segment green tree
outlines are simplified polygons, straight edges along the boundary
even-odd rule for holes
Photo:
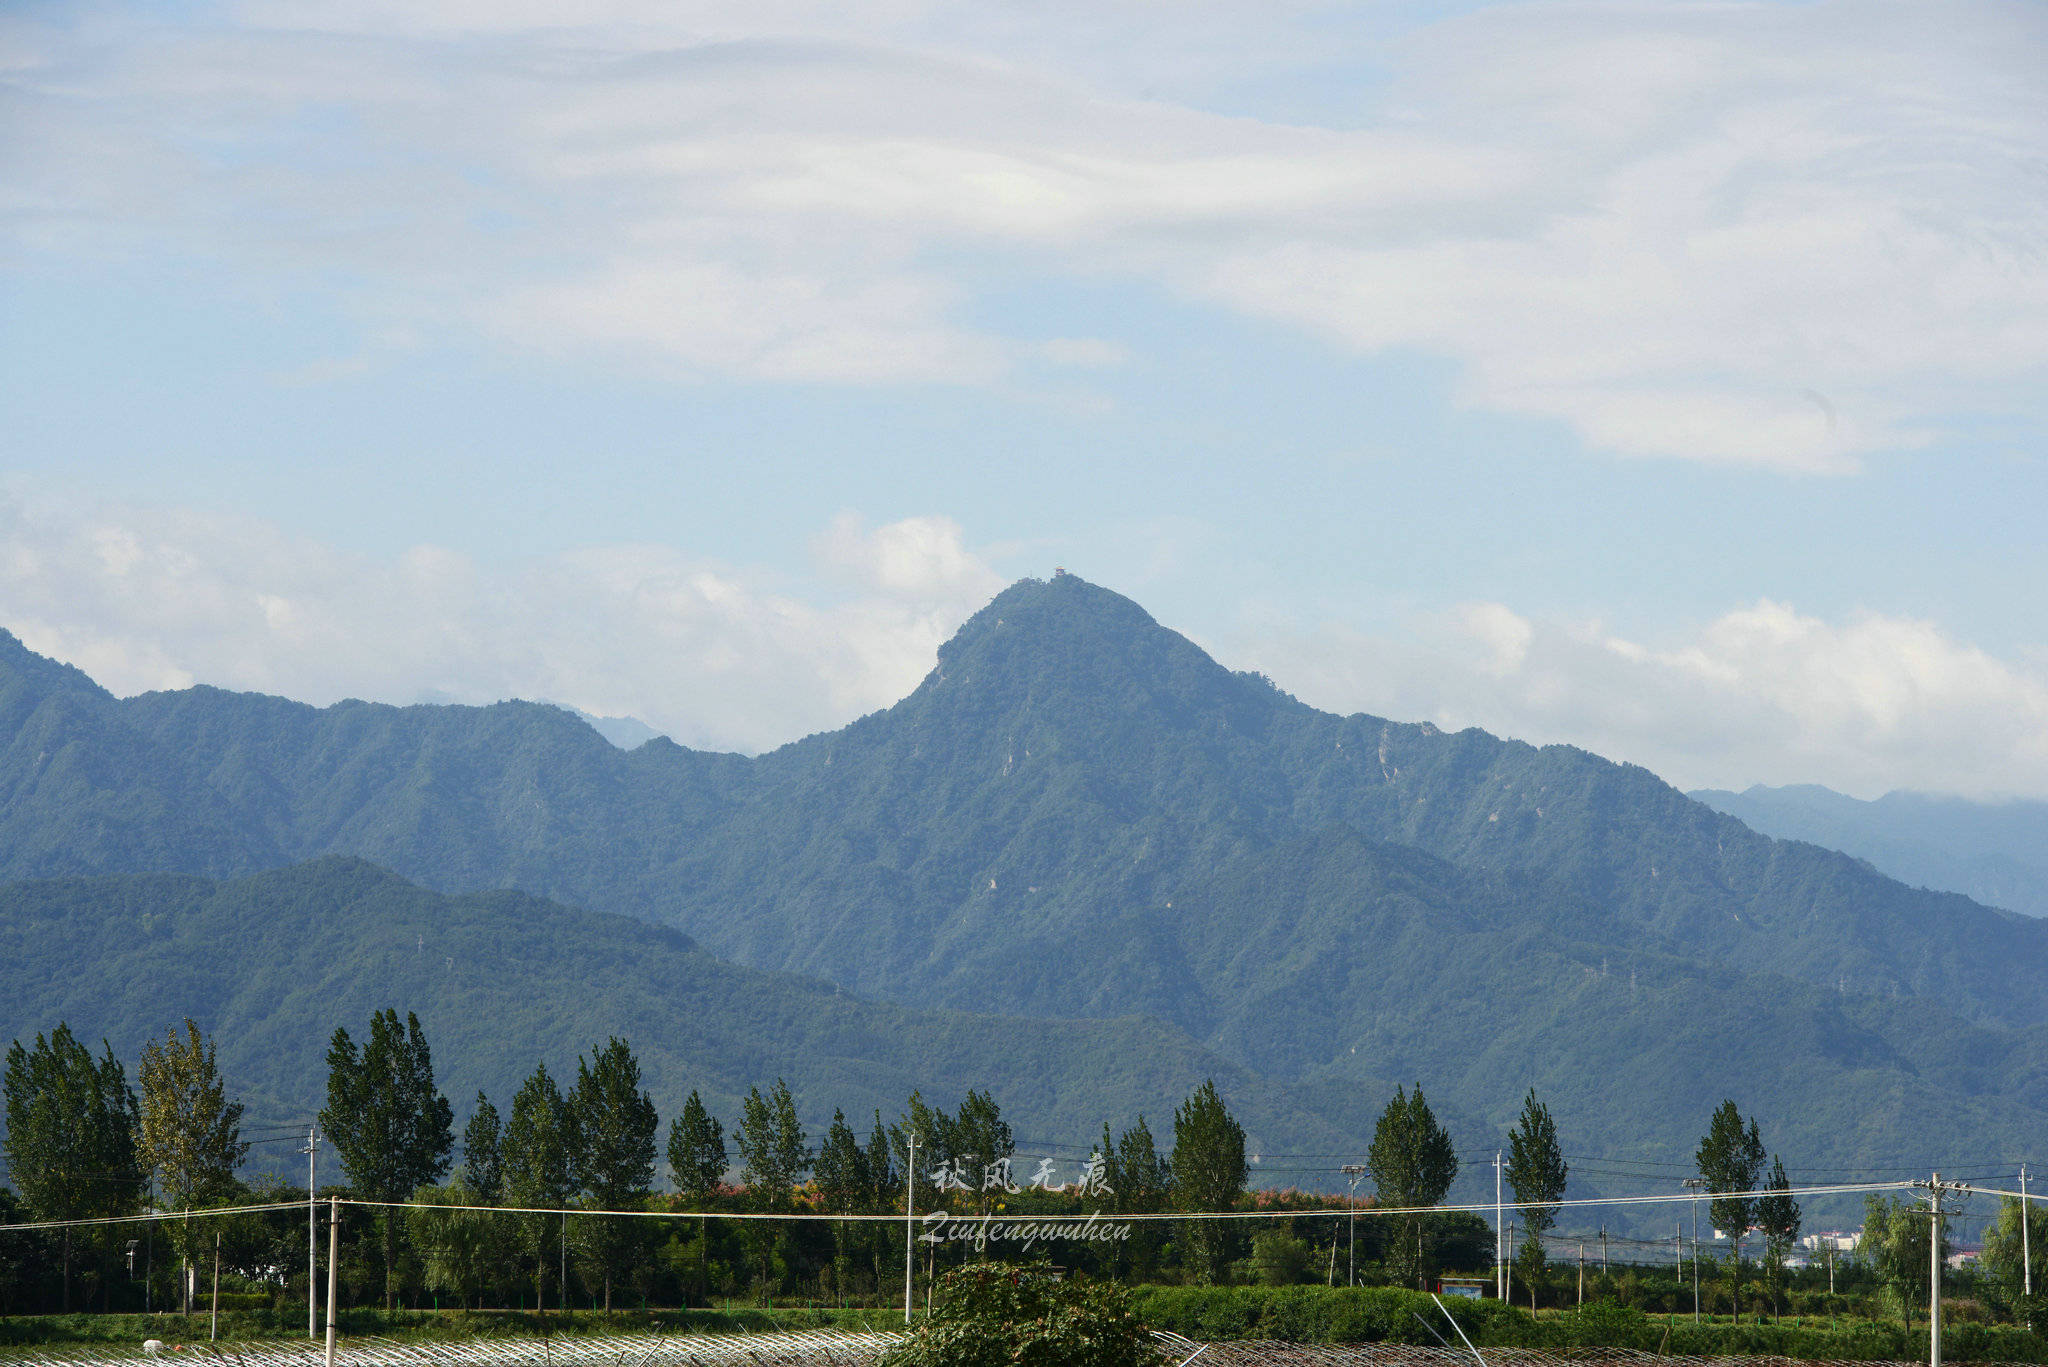
[[[1775,1303],[1784,1283],[1785,1259],[1796,1241],[1801,1227],[1801,1209],[1790,1189],[1790,1183],[1780,1158],[1774,1156],[1770,1175],[1764,1188],[1767,1194],[1757,1200],[1755,1216],[1757,1226],[1765,1236],[1765,1259],[1768,1284]]]
[[[1714,1228],[1728,1232],[1732,1243],[1729,1268],[1731,1299],[1738,1322],[1740,1317],[1741,1241],[1755,1221],[1757,1197],[1747,1194],[1756,1191],[1762,1176],[1766,1153],[1754,1118],[1745,1124],[1733,1100],[1725,1100],[1711,1118],[1710,1127],[1696,1151],[1696,1167],[1714,1198],[1710,1203],[1710,1215]]]
[[[143,1186],[136,1148],[137,1107],[124,1070],[103,1040],[103,1057],[96,1062],[63,1022],[46,1039],[38,1033],[32,1050],[15,1041],[8,1051],[4,1081],[7,1128],[4,1150],[11,1178],[23,1201],[39,1220],[73,1220],[127,1214],[137,1206]],[[73,1231],[68,1227],[62,1231],[62,1309],[70,1311],[73,1264]]]
[[[480,1204],[495,1205],[501,1202],[504,1192],[501,1153],[502,1124],[500,1115],[485,1093],[479,1090],[472,1115],[463,1131],[463,1176],[465,1188]]]
[[[614,1036],[601,1048],[593,1048],[589,1064],[579,1056],[577,1081],[570,1100],[578,1143],[572,1164],[572,1182],[598,1210],[630,1210],[642,1208],[651,1193],[657,1152],[658,1115],[651,1097],[640,1088],[641,1070],[628,1042]],[[627,1266],[647,1227],[639,1220],[594,1216],[585,1218],[585,1245],[603,1277],[604,1310],[610,1311],[613,1280]]]
[[[2026,1257],[2048,1257],[2048,1210],[2037,1204],[2009,1197],[2001,1198],[1997,1216],[1983,1234],[1982,1267],[1993,1294],[2002,1305],[2011,1307],[2016,1318],[2030,1326],[2039,1318],[2038,1308],[2027,1296],[2024,1274]],[[2042,1276],[2048,1277],[2048,1267],[2044,1267]],[[2026,1236],[2023,1241],[2023,1219]]]
[[[184,1040],[173,1028],[164,1041],[145,1044],[139,1067],[138,1157],[165,1208],[185,1211],[222,1201],[235,1192],[235,1172],[250,1146],[239,1138],[243,1105],[228,1100],[215,1063],[215,1046],[188,1017],[184,1023]],[[188,1221],[177,1221],[171,1228],[175,1245],[189,1265],[196,1251]],[[182,1284],[190,1313],[190,1279]]]
[[[696,1295],[701,1302],[707,1296],[708,1222],[705,1210],[721,1184],[729,1161],[721,1122],[709,1114],[696,1091],[692,1090],[679,1117],[672,1120],[667,1142],[667,1153],[671,1180],[687,1207],[699,1213]]]
[[[1412,1095],[1399,1088],[1377,1123],[1366,1165],[1374,1183],[1377,1203],[1411,1212],[1401,1217],[1401,1236],[1389,1244],[1387,1262],[1397,1282],[1420,1284],[1427,1273],[1429,1223],[1420,1209],[1441,1202],[1456,1177],[1459,1167],[1452,1141],[1428,1107],[1419,1081]]]
[[[986,1211],[1003,1193],[992,1180],[991,1168],[1013,1158],[1015,1146],[1011,1128],[1001,1117],[999,1106],[989,1092],[969,1090],[950,1127],[949,1142],[953,1157],[963,1170],[963,1176],[975,1188],[980,1206]]]
[[[1911,1331],[1913,1305],[1927,1300],[1930,1260],[1931,1219],[1925,1206],[1873,1194],[1866,1198],[1866,1217],[1857,1253],[1897,1298],[1906,1330]],[[1944,1228],[1943,1257],[1948,1252]]]
[[[463,1307],[479,1304],[485,1283],[498,1259],[491,1214],[463,1207],[488,1204],[463,1173],[444,1186],[423,1186],[412,1195],[415,1206],[405,1213],[412,1244],[423,1253],[428,1284],[456,1296]]]
[[[1252,1259],[1255,1272],[1260,1284],[1268,1286],[1284,1286],[1305,1281],[1311,1251],[1306,1241],[1293,1235],[1283,1228],[1275,1227],[1262,1231],[1252,1239]]]
[[[785,1082],[779,1078],[770,1095],[764,1098],[757,1087],[751,1087],[743,1106],[742,1124],[736,1137],[741,1164],[741,1179],[754,1210],[779,1213],[793,1208],[795,1188],[808,1169],[809,1159],[792,1096]],[[743,1236],[759,1266],[759,1276],[764,1289],[772,1278],[774,1251],[785,1239],[782,1229],[765,1227],[771,1222],[747,1221],[742,1228]]]
[[[565,1208],[573,1191],[573,1166],[578,1145],[573,1111],[542,1063],[516,1092],[500,1146],[507,1205],[541,1212]],[[522,1250],[534,1259],[536,1300],[545,1307],[551,1237],[566,1218],[535,1214],[521,1217]]]
[[[1537,1280],[1546,1263],[1541,1236],[1554,1225],[1559,1202],[1566,1188],[1569,1169],[1561,1150],[1553,1119],[1545,1106],[1538,1101],[1532,1088],[1527,1094],[1519,1122],[1510,1133],[1506,1179],[1515,1197],[1526,1236],[1517,1258],[1534,1310]]]
[[[1175,1111],[1174,1144],[1170,1160],[1171,1188],[1179,1209],[1190,1212],[1225,1211],[1234,1208],[1244,1188],[1247,1171],[1244,1129],[1230,1114],[1210,1078]],[[1205,1283],[1221,1282],[1233,1248],[1231,1221],[1196,1219],[1185,1221],[1183,1227],[1195,1270]]]
[[[1159,1153],[1145,1117],[1141,1113],[1134,1124],[1113,1141],[1108,1124],[1104,1122],[1101,1143],[1096,1151],[1103,1164],[1105,1183],[1113,1194],[1114,1209],[1120,1213],[1156,1213],[1165,1209],[1171,1188],[1171,1169]],[[1135,1221],[1131,1235],[1114,1246],[1114,1257],[1120,1271],[1130,1280],[1144,1280],[1155,1268],[1163,1236],[1161,1221]]]
[[[867,1171],[867,1157],[841,1111],[835,1109],[833,1121],[819,1149],[814,1174],[820,1198],[826,1210],[836,1214],[870,1213],[867,1208],[875,1193]],[[857,1240],[856,1232],[844,1221],[833,1222],[834,1255],[834,1275],[843,1289],[853,1264]]]
[[[1076,1277],[1061,1279],[1049,1269],[979,1262],[948,1272],[935,1286],[933,1311],[881,1359],[883,1367],[1157,1367],[1166,1360],[1131,1308],[1121,1288]]]
[[[409,1012],[402,1027],[393,1008],[374,1013],[367,1042],[359,1049],[344,1027],[336,1030],[327,1053],[327,1101],[318,1121],[335,1148],[356,1195],[371,1202],[405,1202],[417,1188],[435,1183],[448,1171],[453,1144],[451,1104],[435,1087],[431,1053],[415,1015]],[[401,1223],[388,1208],[383,1214],[386,1310],[395,1303]]]

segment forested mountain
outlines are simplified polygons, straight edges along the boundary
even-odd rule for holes
[[[1140,1111],[1160,1119],[1210,1076],[1229,1088],[1251,1132],[1327,1148],[1341,1138],[1329,1125],[1269,1084],[1157,1023],[1142,1020],[1038,1021],[866,1002],[824,983],[722,963],[675,931],[505,891],[455,896],[431,893],[361,860],[337,856],[223,883],[185,875],[128,875],[0,885],[0,1040],[31,1038],[63,1019],[90,1044],[106,1038],[132,1069],[143,1043],[189,1015],[217,1037],[220,1067],[259,1121],[308,1116],[324,1102],[325,1051],[336,1025],[361,1036],[374,1010],[416,1011],[435,1054],[440,1083],[463,1115],[480,1087],[503,1107],[537,1062],[573,1079],[576,1058],[618,1033],[632,1042],[661,1113],[674,1116],[692,1088],[719,1114],[735,1118],[748,1088],[786,1077],[816,1130],[838,1106],[863,1123],[876,1108],[893,1120],[914,1087],[946,1101],[995,1082],[1019,1133],[1085,1144],[1106,1120],[1128,1123]]]
[[[1418,1079],[1484,1125],[1505,1126],[1531,1080],[1560,1097],[1560,1117],[1618,1143],[1685,1158],[1713,1101],[1734,1094],[1832,1161],[1937,1152],[1960,1115],[1987,1139],[2037,1128],[2047,1108],[2037,1049],[2048,1013],[2048,924],[1893,882],[1848,855],[1760,835],[1637,769],[1581,752],[1310,709],[1258,676],[1231,673],[1119,595],[1066,575],[1014,584],[960,630],[916,692],[892,708],[756,758],[692,752],[661,738],[621,752],[564,710],[536,704],[399,708],[352,702],[325,708],[204,688],[115,700],[80,675],[0,641],[0,713],[16,730],[0,759],[0,876],[164,870],[228,877],[336,852],[363,856],[446,893],[505,887],[684,930],[722,958],[827,979],[872,998],[1039,1018],[1148,1016],[1268,1079],[1355,1136],[1394,1082]],[[1932,1095],[1952,1108],[1913,1114]]]
[[[1900,790],[1866,802],[1815,784],[1778,787],[1754,786],[1741,792],[1701,789],[1690,796],[1768,835],[1818,844],[1865,859],[1884,874],[1910,884],[1962,893],[1977,901],[2039,917],[2048,917],[2048,803],[2033,801],[1983,802]]]
[[[452,896],[424,890],[361,860],[336,856],[223,883],[185,875],[114,875],[0,885],[0,1039],[29,1038],[63,1019],[88,1043],[105,1038],[131,1066],[145,1041],[189,1016],[219,1039],[221,1069],[259,1122],[307,1116],[323,1099],[325,1046],[337,1024],[357,1032],[384,1005],[418,1012],[459,1115],[480,1087],[501,1103],[539,1060],[559,1076],[613,1033],[631,1040],[664,1116],[694,1087],[730,1121],[748,1087],[787,1077],[815,1133],[835,1109],[894,1118],[913,1088],[948,1106],[974,1087],[992,1090],[1020,1138],[1077,1146],[1144,1113],[1160,1128],[1202,1079],[1214,1077],[1247,1128],[1257,1183],[1335,1188],[1337,1163],[1361,1150],[1397,1081],[1425,1080],[1435,1108],[1467,1153],[1493,1147],[1524,1087],[1536,1086],[1555,1109],[1572,1151],[1686,1165],[1712,1106],[1732,1094],[1761,1118],[1795,1169],[1930,1165],[1967,1134],[1974,1154],[2024,1150],[2048,1108],[2048,1026],[2022,1031],[1966,1026],[1924,1002],[1864,1000],[1652,955],[1599,959],[1593,946],[1547,944],[1541,933],[1500,936],[1478,916],[1386,898],[1352,953],[1302,955],[1216,1028],[1229,1059],[1153,1019],[1036,1020],[868,1002],[824,983],[722,963],[676,931],[505,891]],[[1282,862],[1284,884],[1252,886],[1271,866],[1248,864],[1220,875],[1200,918],[1260,900],[1319,919],[1338,915],[1400,859],[1336,834],[1307,840]],[[1614,1186],[1596,1167],[1574,1179],[1577,1195]],[[1491,1189],[1475,1161],[1463,1188],[1475,1200]],[[1221,933],[1196,956],[1229,954]]]

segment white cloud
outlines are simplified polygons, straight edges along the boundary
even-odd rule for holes
[[[403,703],[427,698],[480,703],[506,697],[547,698],[599,715],[636,715],[687,745],[755,751],[839,724],[904,697],[933,665],[939,643],[1003,584],[945,518],[912,518],[867,530],[849,514],[820,537],[820,567],[853,591],[837,604],[772,588],[756,570],[712,564],[666,546],[601,546],[495,571],[447,549],[421,545],[390,561],[370,560],[290,537],[262,522],[175,510],[0,501],[0,621],[34,650],[77,665],[120,695],[201,682],[325,703],[349,696]]]
[[[1244,645],[1255,665],[1318,707],[1432,721],[1450,730],[1473,725],[1537,743],[1564,742],[1644,765],[1684,787],[1817,782],[1869,797],[1899,787],[1985,797],[2048,796],[2048,671],[2035,662],[2002,661],[1924,621],[1866,613],[1832,623],[1766,599],[1654,644],[1618,636],[1593,623],[1535,622],[1498,603],[1471,604],[1379,637],[1336,628],[1308,634],[1271,634]]]
[[[464,2],[412,5],[247,4],[227,29],[89,19],[70,29],[16,22],[7,47],[14,98],[0,204],[16,242],[46,252],[197,253],[338,293],[392,326],[481,332],[519,346],[624,353],[686,374],[843,383],[996,383],[1020,359],[1099,363],[1116,353],[992,334],[973,305],[1027,275],[1133,278],[1314,330],[1360,351],[1411,348],[1459,361],[1470,403],[1559,420],[1594,445],[1630,454],[1839,472],[1960,412],[2039,414],[2048,368],[2048,263],[2037,243],[2048,214],[2048,25],[2037,6],[1977,0],[1936,9],[1889,0],[1710,4],[1548,3],[1491,7],[1390,42],[1366,42],[1382,19],[1247,4],[1014,7],[925,3],[500,6]],[[1200,108],[1205,93],[1331,65],[1356,67],[1358,94],[1324,127]]]

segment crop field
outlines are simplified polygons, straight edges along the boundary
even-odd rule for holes
[[[631,1335],[569,1339],[480,1339],[460,1344],[416,1344],[384,1339],[357,1339],[337,1349],[336,1367],[860,1367],[877,1362],[900,1337],[895,1334],[816,1330],[727,1335]],[[1474,1353],[1396,1344],[1323,1345],[1260,1340],[1203,1343],[1164,1333],[1157,1335],[1165,1362],[1173,1367],[1396,1367],[1918,1367],[1910,1363],[1807,1362],[1783,1357],[1661,1355],[1625,1349],[1592,1348],[1558,1353],[1494,1347]],[[318,1343],[292,1340],[263,1343],[169,1345],[154,1362],[191,1362],[196,1367],[324,1367],[324,1351]],[[101,1367],[150,1361],[140,1350],[83,1344],[76,1347],[0,1350],[0,1367]],[[2001,1367],[1957,1362],[1953,1367]]]

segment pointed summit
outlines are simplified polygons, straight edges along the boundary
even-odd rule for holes
[[[1195,712],[1271,709],[1282,697],[1257,676],[1234,674],[1185,637],[1163,626],[1132,599],[1060,570],[1050,580],[1023,579],[1005,589],[939,649],[939,665],[913,698],[998,711],[1019,707],[1082,716],[1162,712],[1162,719],[1190,720]]]

